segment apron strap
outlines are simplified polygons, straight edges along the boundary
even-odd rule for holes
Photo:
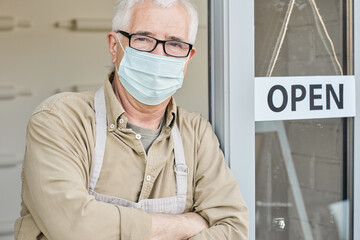
[[[102,86],[95,94],[94,104],[96,121],[96,130],[95,147],[93,163],[93,169],[89,189],[93,191],[98,180],[102,167],[105,150],[106,142],[107,129],[106,112],[106,106],[104,92],[104,87]]]
[[[189,172],[189,169],[186,164],[182,140],[181,137],[180,132],[176,123],[175,123],[172,129],[172,135],[174,143],[174,149],[175,161],[174,170],[176,175],[177,191],[177,196],[186,198],[187,188],[187,176]]]

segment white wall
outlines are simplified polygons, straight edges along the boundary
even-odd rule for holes
[[[13,221],[19,215],[20,205],[20,179],[21,165],[11,165],[17,162],[21,162],[24,154],[26,126],[29,118],[33,110],[41,101],[59,91],[71,90],[75,86],[89,85],[100,86],[104,81],[111,66],[111,63],[107,47],[106,31],[88,32],[71,31],[65,28],[56,28],[55,24],[60,21],[68,21],[76,18],[111,19],[114,0],[104,0],[100,1],[88,0],[68,0],[56,1],[34,0],[0,0],[0,27],[1,25],[1,17],[10,16],[14,18],[16,23],[26,20],[31,21],[31,28],[17,27],[8,31],[0,30],[0,164],[0,240],[8,239],[1,233],[12,231]],[[207,11],[206,0],[196,0],[200,14],[200,25],[197,45],[197,55],[189,66],[188,74],[184,82],[183,89],[176,94],[177,103],[190,110],[199,112],[208,117],[207,43]],[[4,99],[1,94],[8,87],[14,89],[17,94],[14,98]]]

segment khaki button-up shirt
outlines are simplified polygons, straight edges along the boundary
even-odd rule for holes
[[[22,207],[21,216],[15,223],[15,239],[92,239],[101,240],[121,239],[141,240],[148,239],[151,227],[151,216],[142,210],[113,205],[97,201],[88,192],[94,156],[95,127],[94,92],[85,93],[64,93],[53,96],[44,102],[35,110],[28,124],[26,151],[22,176]],[[173,99],[169,104],[166,113],[165,125],[146,155],[140,140],[136,138],[136,133],[126,127],[127,120],[124,115],[124,110],[114,94],[110,81],[106,80],[104,85],[108,124],[107,141],[102,169],[95,189],[98,193],[137,202],[142,199],[166,198],[176,195],[176,185],[174,169],[174,156],[171,129],[177,122],[182,138],[187,166],[189,167],[187,197],[185,212],[196,212],[209,222],[210,228],[191,238],[195,240],[248,239],[248,213],[236,181],[225,162],[216,137],[209,122],[198,114],[188,112],[176,105]]]

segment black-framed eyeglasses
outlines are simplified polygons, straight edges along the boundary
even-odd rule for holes
[[[124,31],[117,31],[117,33],[119,33],[123,35],[129,39],[129,46],[137,50],[147,52],[151,52],[156,48],[159,43],[162,43],[164,52],[168,55],[174,57],[182,58],[183,57],[188,57],[189,54],[193,46],[192,44],[181,41],[173,40],[160,40],[153,37],[148,36],[140,34],[130,34]]]

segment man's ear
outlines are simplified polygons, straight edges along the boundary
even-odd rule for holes
[[[193,47],[190,52],[189,55],[189,61],[195,56],[196,52],[196,48],[194,47]]]
[[[189,54],[189,56],[187,62],[186,62],[183,74],[185,76],[187,71],[187,67],[192,58],[195,56],[196,51],[195,47],[193,47]]]
[[[109,32],[107,36],[109,51],[112,59],[112,63],[116,63],[117,55],[117,34],[114,32]]]

